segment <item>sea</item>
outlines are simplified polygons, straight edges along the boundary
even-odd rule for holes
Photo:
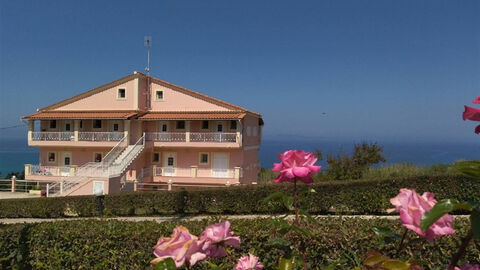
[[[480,159],[480,145],[476,144],[461,142],[387,142],[377,141],[378,145],[383,146],[383,154],[387,161],[385,164],[402,163],[411,163],[420,166],[429,166],[435,164],[449,164],[458,160],[463,160]],[[265,138],[263,141],[259,151],[259,157],[262,167],[267,168],[271,168],[274,162],[278,162],[278,154],[290,149],[302,149],[306,151],[314,151],[318,149],[322,150],[324,157],[328,155],[336,155],[341,152],[348,153],[352,152],[354,143],[360,143],[358,142],[345,140],[341,141],[333,140],[323,140],[288,137],[290,139],[277,138],[271,139]],[[0,140],[0,172],[3,177],[10,172],[19,172],[24,170],[24,164],[38,164],[38,148],[32,147],[28,147],[26,139],[22,135],[22,138],[12,138]],[[325,161],[319,161],[320,165],[325,166]]]

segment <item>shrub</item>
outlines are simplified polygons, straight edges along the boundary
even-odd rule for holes
[[[342,153],[337,156],[327,156],[327,162],[329,166],[326,173],[331,177],[338,180],[356,179],[360,179],[366,171],[373,165],[381,162],[385,162],[386,160],[382,154],[383,148],[375,143],[370,144],[365,142],[361,144],[354,144],[354,152],[350,158],[346,153]]]
[[[292,192],[288,185],[278,184],[254,185],[199,190],[163,191],[141,192],[106,195],[104,202],[104,216],[111,216],[190,215],[211,214],[261,214],[284,213],[288,212],[282,204],[273,202],[263,202],[264,198],[276,191],[287,193]],[[436,199],[452,198],[465,201],[474,199],[480,201],[480,180],[471,179],[458,175],[449,176],[423,176],[411,178],[401,178],[385,180],[338,181],[317,183],[310,185],[299,185],[300,190],[313,187],[316,191],[300,198],[300,206],[312,213],[327,213],[372,214],[385,213],[385,210],[392,207],[388,199],[398,194],[400,188],[414,188],[420,193],[427,191],[433,192]],[[0,204],[0,217],[5,218],[31,217],[36,218],[52,218],[73,216],[90,217],[99,215],[96,196],[76,196],[74,197],[17,199],[2,200]]]
[[[218,219],[184,222],[136,222],[93,220],[48,222],[26,225],[22,224],[8,225],[0,225],[0,268],[67,269],[143,269],[148,267],[149,261],[153,258],[152,249],[159,237],[169,236],[176,225],[184,225],[194,234],[199,235],[207,225],[218,221]],[[398,220],[347,218],[320,218],[317,225],[308,227],[314,236],[301,241],[308,241],[307,254],[310,264],[309,269],[320,269],[320,265],[335,263],[337,269],[350,269],[356,266],[366,252],[372,249],[376,249],[383,253],[394,254],[396,258],[407,259],[414,257],[428,269],[444,269],[460,237],[466,233],[468,219],[457,218],[454,224],[457,230],[456,234],[444,237],[432,244],[412,233],[408,237],[406,248],[400,252],[396,252],[397,242],[391,242],[380,245],[372,229],[373,226],[392,227],[399,233],[403,231]],[[224,260],[232,262],[242,254],[252,252],[259,256],[266,269],[275,269],[279,258],[283,255],[282,251],[271,244],[268,240],[277,235],[279,229],[275,227],[273,219],[240,219],[231,221],[233,231],[242,238],[241,248],[234,249],[231,257],[216,259],[215,263]],[[465,260],[478,264],[479,257],[474,245],[469,245]],[[192,269],[210,269],[203,263],[199,263]],[[287,236],[287,240],[300,241],[292,236]]]

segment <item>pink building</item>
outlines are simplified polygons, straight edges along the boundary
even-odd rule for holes
[[[146,189],[181,186],[228,186],[255,182],[259,169],[258,152],[260,144],[263,122],[261,115],[243,108],[135,71],[133,74],[41,109],[35,113],[21,118],[28,120],[28,145],[40,148],[39,164],[25,164],[25,179],[48,183],[48,196],[84,195],[98,193],[114,193],[133,190],[140,186]]]

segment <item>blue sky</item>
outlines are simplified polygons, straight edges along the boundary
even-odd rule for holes
[[[18,117],[50,104],[129,74],[136,70],[143,71],[146,60],[143,37],[150,34],[153,38],[151,75],[263,113],[265,124],[264,134],[266,138],[289,138],[293,135],[323,139],[356,139],[407,141],[465,141],[478,142],[479,137],[472,132],[477,123],[461,121],[464,104],[469,104],[480,92],[480,1],[335,1],[116,1],[0,1],[0,127],[22,124]],[[0,130],[2,137],[25,135],[24,128]]]

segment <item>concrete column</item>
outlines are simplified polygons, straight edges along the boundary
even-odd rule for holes
[[[136,192],[138,187],[137,188],[138,182],[136,179],[133,184],[133,191]]]
[[[70,176],[74,176],[76,171],[76,167],[78,166],[74,165],[71,165],[70,170]]]
[[[80,121],[81,120],[74,120],[74,141],[78,141],[79,137]]]
[[[31,141],[33,139],[34,125],[34,120],[30,119],[28,121],[28,141]]]
[[[124,136],[126,136],[126,140],[129,145],[130,141],[130,120],[124,120]]]
[[[239,143],[240,146],[242,146],[242,123],[240,119],[237,123],[236,138],[236,142]]]
[[[194,166],[196,165],[192,166],[191,167],[191,176],[192,178],[196,178],[197,176],[198,170],[198,166]]]
[[[235,179],[239,179],[240,177],[240,173],[241,167],[234,167],[234,177]]]
[[[168,181],[168,191],[171,191],[172,189],[172,184],[173,182],[170,178]]]
[[[14,174],[11,179],[11,192],[15,192],[16,177]]]
[[[190,121],[185,121],[186,137],[186,142],[190,142]]]
[[[25,169],[24,167],[25,172],[25,176],[31,175],[31,166],[33,165],[29,164],[25,164]]]
[[[64,193],[63,192],[63,187],[64,183],[62,180],[60,183],[60,194]]]

